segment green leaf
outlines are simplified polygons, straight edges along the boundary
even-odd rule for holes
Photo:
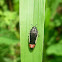
[[[58,56],[62,56],[62,44],[53,44],[55,45],[51,45],[49,48],[48,46],[47,53],[49,55],[53,54]]]
[[[45,4],[44,4],[44,0],[20,0],[20,40],[21,40],[21,62],[42,62],[43,42],[44,39],[43,38],[44,38],[44,20],[45,20],[45,15],[44,14],[45,12],[44,11],[45,11]],[[35,48],[33,50],[29,48],[28,42],[30,41],[28,39],[30,38],[28,36],[29,36],[30,31],[33,26],[36,26],[38,30],[38,34],[40,35],[38,36],[37,41]],[[37,26],[36,26],[37,23]],[[33,24],[31,25],[31,24]],[[33,25],[33,26],[32,25]]]
[[[11,38],[0,37],[0,44],[6,44],[9,45],[16,44],[20,41],[16,40],[10,39]]]
[[[5,29],[1,29],[0,32],[0,44],[5,44],[9,45],[18,43],[19,41],[16,37],[14,33],[10,32],[10,31]]]

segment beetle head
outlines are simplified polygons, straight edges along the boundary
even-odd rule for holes
[[[32,33],[37,33],[37,28],[36,27],[32,27],[31,32]]]

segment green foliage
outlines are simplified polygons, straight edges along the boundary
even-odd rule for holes
[[[49,62],[62,62],[62,58],[61,60],[62,56],[62,1],[60,0],[46,0],[46,9],[45,13],[46,11],[45,15],[46,13],[45,18],[45,39],[44,39],[46,47],[45,45],[45,48],[46,52],[46,56],[43,58],[47,58],[46,61]]]
[[[18,43],[19,43],[19,0],[5,0],[0,0],[0,62],[20,62],[20,50],[19,52],[20,48],[18,47],[20,47]],[[45,56],[44,58],[45,61],[42,62],[62,62],[62,47],[61,49],[62,45],[62,0],[46,0],[45,17],[45,31],[44,29],[45,33],[44,40],[45,48],[46,52],[44,54],[46,53],[46,57]],[[36,16],[37,13],[36,12],[39,10],[34,10],[34,14],[35,14],[34,17],[37,17],[33,19],[36,20],[37,20],[38,15]],[[31,8],[30,11],[31,15],[33,15],[32,10]],[[36,25],[37,22],[34,21],[34,25]],[[24,16],[27,17],[25,14],[27,13],[23,14],[24,15],[23,18],[24,20]],[[37,8],[36,4],[34,7]],[[31,28],[31,25],[30,27],[26,26],[29,28]],[[9,4],[9,1],[11,2]],[[23,2],[22,0],[21,4]],[[33,7],[32,4],[31,7]],[[23,8],[26,9],[26,8],[27,7]],[[10,4],[11,4],[12,5],[8,5]],[[28,6],[27,3],[26,5]],[[29,13],[28,10],[27,12]],[[30,21],[30,16],[29,19]],[[41,9],[43,9],[42,7]],[[33,23],[32,21],[31,23]],[[29,23],[28,25],[30,25]],[[45,59],[46,58],[46,60]]]
[[[1,9],[0,9],[0,22],[1,24],[0,24],[0,30],[1,28],[5,28],[5,29],[8,28],[9,31],[13,32],[13,33],[15,33],[16,37],[19,38],[19,34],[17,30],[19,27],[16,27],[19,22],[19,16],[18,16],[18,12],[17,9],[13,11],[11,11],[8,9],[8,5],[5,2],[4,0],[1,0]],[[16,5],[17,3],[13,5],[16,5],[17,7],[19,7],[18,5]],[[18,2],[18,0],[16,2]],[[13,1],[14,3],[15,1]],[[6,8],[5,6],[7,6]],[[11,2],[12,2],[12,1]],[[5,7],[5,8],[4,7]],[[18,10],[19,10],[19,9]]]
[[[15,12],[16,10],[19,14],[19,0],[13,0],[13,4],[15,5],[13,5]]]
[[[20,62],[20,55],[19,51],[20,53],[20,48],[16,48],[18,49],[14,48],[15,46],[17,47],[21,47],[16,44],[18,44],[20,40],[19,39],[19,0],[12,0],[14,1],[10,0],[1,0],[0,3],[0,62],[18,62],[19,61]],[[17,45],[18,46],[16,46],[16,45]]]
[[[47,54],[49,55],[53,54],[58,56],[62,56],[62,44],[53,44],[55,45],[51,45],[47,50]]]

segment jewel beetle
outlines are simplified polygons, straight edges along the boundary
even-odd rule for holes
[[[30,48],[34,48],[37,40],[38,34],[38,32],[37,27],[32,27],[31,31],[30,29],[29,38],[29,46]]]

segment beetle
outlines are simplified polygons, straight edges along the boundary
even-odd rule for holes
[[[30,29],[29,38],[29,46],[30,48],[34,48],[35,47],[38,35],[38,32],[37,27],[33,26],[35,27],[32,27],[31,31]]]

